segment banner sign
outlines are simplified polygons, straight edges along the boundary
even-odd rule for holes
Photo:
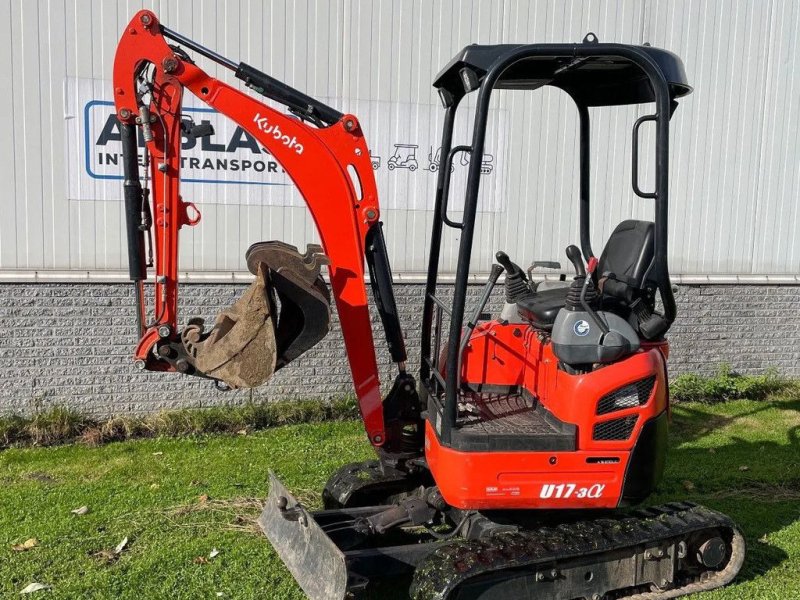
[[[181,159],[182,192],[191,202],[226,204],[283,206],[303,206],[303,200],[282,167],[267,150],[237,124],[205,105],[188,92],[184,96],[183,113],[197,124],[211,124],[214,134],[198,139],[183,137]],[[358,116],[365,131],[382,207],[390,209],[431,210],[439,168],[445,159],[438,150],[444,110],[437,105],[332,99],[323,99],[326,103]],[[122,161],[120,131],[115,115],[110,81],[68,77],[65,85],[67,185],[70,201],[122,201]],[[501,210],[503,198],[502,189],[505,143],[505,111],[496,109],[491,112],[485,152],[481,160],[483,177],[478,210],[493,212]],[[470,155],[464,153],[454,156],[451,180],[451,211],[458,211],[462,201]],[[453,144],[468,143],[474,112],[464,108]],[[139,148],[144,146],[140,133]]]

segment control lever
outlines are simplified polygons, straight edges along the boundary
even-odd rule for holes
[[[577,277],[586,276],[586,270],[585,270],[582,258],[581,253],[578,247],[574,245],[569,245],[566,249],[566,254],[575,269]]]
[[[519,266],[514,263],[506,253],[502,251],[498,251],[495,256],[495,257],[498,262],[505,270],[508,275],[513,274],[517,274],[522,275],[522,270]]]
[[[458,386],[460,389],[461,364],[463,355],[472,333],[475,328],[497,282],[505,267],[498,264],[493,264],[490,274],[481,296],[474,310],[471,318],[467,323],[462,333],[459,347],[458,360],[459,365],[458,370],[459,377]],[[520,268],[512,263],[504,252],[498,252],[496,256],[501,263],[500,255],[502,254],[507,262],[518,269]]]
[[[521,267],[512,261],[506,253],[502,251],[498,251],[495,256],[499,264],[492,267],[498,267],[501,271],[506,270],[505,287],[505,299],[507,303],[513,304],[523,298],[531,295],[532,291],[529,286],[527,279]]]
[[[579,262],[576,268],[579,264],[585,278],[581,289],[580,298],[581,305],[586,313],[588,314],[605,336],[609,333],[609,329],[607,325],[592,308],[586,299],[587,290],[592,280],[592,276],[598,264],[598,259],[593,256],[589,259],[588,268],[588,276],[584,270],[582,262]],[[574,245],[567,247],[567,254],[571,261],[576,264],[571,254],[570,249],[574,249],[576,253],[580,251]],[[580,261],[580,257],[578,257],[577,261]]]

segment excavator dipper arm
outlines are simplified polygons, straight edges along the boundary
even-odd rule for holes
[[[138,11],[123,33],[114,62],[114,99],[123,143],[126,215],[131,279],[135,282],[141,335],[135,354],[138,366],[152,370],[185,370],[186,364],[180,362],[181,339],[178,327],[178,244],[180,227],[197,225],[201,218],[197,206],[181,197],[182,92],[186,89],[215,110],[236,122],[273,156],[295,184],[311,212],[329,262],[328,271],[356,393],[370,442],[378,448],[388,440],[365,284],[365,258],[381,272],[372,276],[384,284],[376,293],[392,356],[404,376],[405,350],[393,299],[381,230],[378,198],[368,148],[357,117],[340,113],[243,63],[236,64],[162,26],[152,11]],[[252,89],[289,108],[293,115],[287,115],[202,71],[185,52],[187,47],[229,68]],[[148,320],[144,289],[148,268],[145,257],[145,238],[149,228],[148,188],[152,195],[152,237],[155,252],[153,314]],[[146,190],[139,179],[138,128],[145,142]],[[179,43],[183,47],[171,46],[166,38]]]

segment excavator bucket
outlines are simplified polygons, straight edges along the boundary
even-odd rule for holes
[[[265,382],[275,371],[277,350],[273,320],[273,309],[269,300],[267,269],[261,266],[255,280],[237,302],[218,316],[212,329],[205,334],[203,319],[193,319],[182,332],[182,340],[187,353],[194,361],[194,367],[208,376],[222,381],[232,388],[255,387]]]
[[[279,242],[261,242],[251,246],[246,255],[248,267],[255,276],[255,280],[236,303],[218,316],[211,330],[205,333],[203,319],[192,319],[182,333],[182,341],[188,357],[199,372],[223,382],[230,388],[250,388],[259,386],[268,380],[276,370],[286,365],[317,343],[329,331],[330,315],[330,297],[325,283],[320,274],[320,267],[328,261],[319,245],[309,245],[305,254],[300,254],[295,247]]]
[[[330,327],[330,293],[320,274],[321,266],[330,264],[320,245],[309,244],[305,253],[301,255],[294,246],[278,241],[254,243],[245,254],[250,273],[257,274],[260,265],[268,265],[272,289],[276,294],[280,306],[275,332],[278,351],[276,370],[291,362],[317,343],[326,335]]]

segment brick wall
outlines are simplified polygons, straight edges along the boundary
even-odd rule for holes
[[[256,390],[219,392],[207,381],[177,375],[137,372],[130,358],[135,341],[132,287],[127,284],[1,284],[0,289],[0,413],[29,412],[36,407],[63,403],[88,414],[103,415],[121,412],[145,412],[168,408],[287,398],[325,398],[350,393],[352,389],[338,324],[334,319],[332,331],[318,346],[274,376],[270,383]],[[682,286],[677,293],[679,316],[669,335],[672,345],[671,373],[712,372],[722,361],[743,372],[759,373],[770,366],[787,375],[800,376],[800,289],[788,286]],[[230,305],[246,286],[242,285],[183,284],[181,310],[184,319],[197,315],[212,319],[218,311]],[[406,333],[412,370],[418,365],[423,285],[405,284],[397,287],[397,300]],[[381,336],[379,320],[373,310],[373,320],[383,383],[390,383],[395,373]],[[501,302],[497,293],[488,307],[496,312]],[[474,285],[469,292],[475,299],[482,288]]]
[[[720,285],[715,286],[680,286],[676,297],[678,316],[668,335],[671,344],[670,367],[673,374],[692,372],[712,373],[720,363],[728,363],[741,373],[759,373],[768,368],[774,368],[787,376],[800,377],[800,286]]]

